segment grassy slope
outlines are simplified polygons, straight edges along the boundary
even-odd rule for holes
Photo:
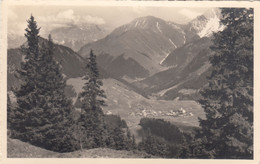
[[[152,156],[147,154],[143,152],[137,151],[116,150],[105,148],[99,148],[80,151],[78,151],[67,153],[58,153],[46,150],[29,144],[16,139],[12,139],[8,138],[7,144],[7,148],[8,158],[152,158]]]
[[[7,157],[10,158],[47,158],[54,157],[59,153],[57,153],[40,148],[29,144],[16,139],[12,139],[8,138],[7,143]]]

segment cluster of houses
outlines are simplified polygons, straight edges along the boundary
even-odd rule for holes
[[[130,116],[148,117],[164,116],[181,117],[190,117],[194,115],[190,112],[189,113],[187,112],[182,108],[178,109],[180,110],[174,111],[173,110],[167,111],[160,111],[148,110],[144,109],[140,111],[136,112],[129,113]]]

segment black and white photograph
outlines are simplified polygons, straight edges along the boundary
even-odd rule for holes
[[[254,27],[255,10],[253,6],[229,7],[153,5],[143,1],[141,5],[75,5],[34,5],[6,5],[6,57],[7,61],[6,114],[6,138],[7,158],[87,158],[162,159],[240,159],[253,161],[256,153],[254,135]]]

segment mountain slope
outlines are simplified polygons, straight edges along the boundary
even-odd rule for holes
[[[210,74],[211,66],[209,62],[208,57],[212,52],[209,48],[211,45],[211,38],[213,33],[223,30],[224,26],[220,25],[220,20],[221,14],[219,9],[215,8],[205,12],[203,15],[199,16],[185,25],[181,25],[181,26],[185,33],[196,33],[199,37],[194,36],[192,40],[181,47],[177,48],[170,53],[161,61],[161,65],[169,68],[138,82],[133,83],[140,88],[144,89],[146,94],[153,94],[157,95],[161,99],[173,99],[177,97],[187,99],[195,99],[199,96],[198,91],[207,82],[206,77]]]
[[[106,32],[97,25],[93,24],[85,24],[85,25],[81,27],[79,26],[73,25],[66,27],[62,27],[54,29],[49,33],[53,36],[52,37],[56,43],[66,46],[74,50],[75,51],[77,51],[84,45],[91,42],[96,41],[99,39],[103,38],[105,36]]]
[[[185,33],[178,25],[171,22],[167,22],[159,18],[157,18],[150,16],[138,18],[134,20],[128,24],[121,26],[117,28],[110,34],[106,37],[96,42],[88,44],[84,46],[80,49],[79,54],[85,58],[88,54],[91,48],[98,56],[100,63],[106,63],[106,70],[120,77],[129,77],[132,79],[139,78],[143,78],[163,70],[167,68],[160,65],[161,60],[162,60],[173,50],[181,46],[187,42]],[[118,62],[123,63],[124,67],[120,67],[118,70]],[[137,69],[131,72],[128,71],[132,69]]]
[[[64,76],[70,78],[83,76],[85,73],[85,59],[84,59],[72,50],[70,48],[56,44],[54,44],[54,50],[53,55],[54,53],[54,59],[58,62],[59,62],[62,68],[62,72]],[[23,54],[21,49],[19,48],[15,48],[17,49],[8,49],[7,53],[8,59],[7,58],[8,66],[8,70],[7,68],[8,76],[8,88],[20,86],[19,85],[18,79],[15,77],[15,73],[18,68],[20,68],[20,64],[23,59]],[[48,43],[46,39],[41,38],[40,41],[40,45],[44,43]]]
[[[7,35],[7,45],[8,49],[13,48],[17,48],[21,46],[26,40],[27,39],[23,36],[21,36],[11,32],[10,31]]]
[[[53,52],[55,60],[60,63],[61,67],[61,70],[66,79],[74,78],[78,78],[80,82],[81,77],[85,75],[86,73],[85,67],[86,65],[86,61],[79,55],[69,48],[61,45],[55,44],[54,45],[54,52]],[[19,80],[15,77],[16,71],[19,67],[20,69],[20,64],[23,59],[23,54],[20,48],[15,48],[17,49],[8,49],[7,54],[8,59],[7,60],[8,64],[6,65],[8,66],[7,70],[8,74],[7,78],[8,84],[8,90],[9,90],[13,87],[17,88],[20,84]],[[146,95],[140,90],[126,81],[122,79],[116,77],[109,73],[104,69],[99,66],[103,63],[98,62],[100,77],[101,78],[115,78],[135,92],[146,97]],[[72,88],[68,86],[66,90],[66,94],[70,97],[74,97],[73,96],[75,93],[70,89]],[[44,43],[48,43],[46,39],[41,38],[40,41],[40,45]],[[26,43],[24,43],[24,46],[26,46]]]
[[[134,85],[138,86],[144,89],[146,93],[150,94],[155,93],[160,97],[166,99],[173,99],[177,97],[178,92],[182,89],[198,89],[203,86],[206,82],[206,77],[210,69],[210,65],[208,57],[211,52],[209,48],[212,43],[210,38],[202,38],[195,41],[184,45],[183,47],[178,48],[168,55],[162,64],[171,68],[160,72],[141,81],[135,83]],[[175,92],[173,93],[169,92]]]

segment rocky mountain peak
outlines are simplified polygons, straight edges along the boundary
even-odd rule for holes
[[[209,37],[215,32],[217,32],[223,30],[224,27],[221,24],[220,26],[220,21],[221,13],[220,9],[216,8],[212,8],[214,9],[207,10],[203,15],[197,17],[188,24],[189,31],[190,30],[196,32],[201,38],[204,37]]]

